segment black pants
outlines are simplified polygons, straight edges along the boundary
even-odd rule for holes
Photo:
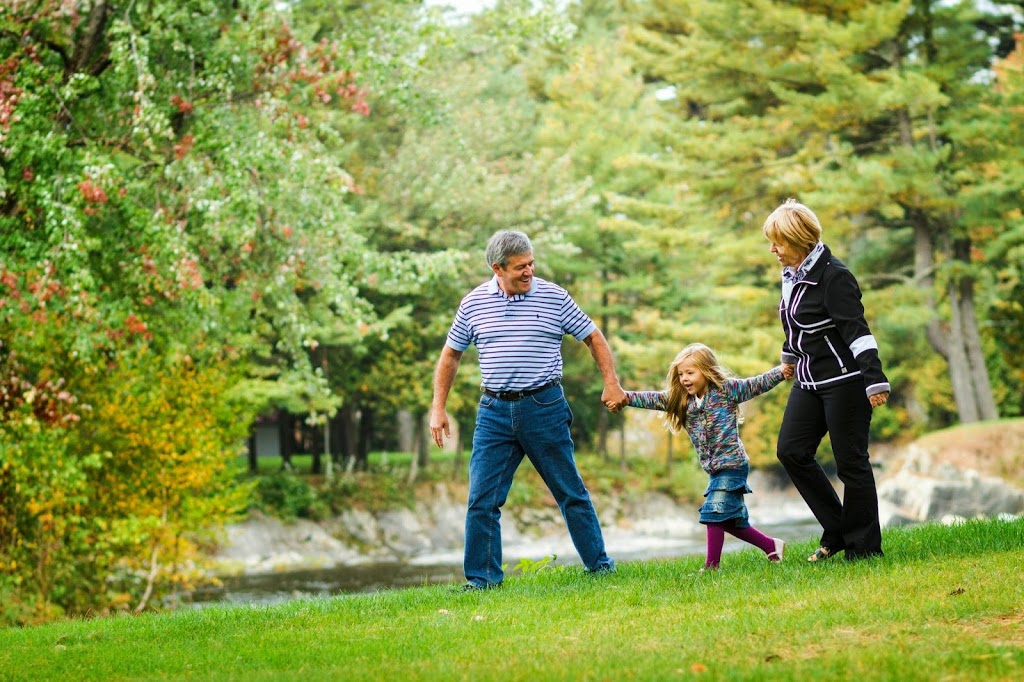
[[[852,381],[814,390],[806,390],[794,385],[789,397],[779,434],[777,455],[795,486],[822,527],[821,545],[834,552],[844,550],[847,560],[882,554],[877,492],[868,453],[868,439],[872,410],[861,381]],[[830,435],[838,476],[844,487],[844,498],[841,502],[832,484],[816,459],[817,448],[826,433]]]

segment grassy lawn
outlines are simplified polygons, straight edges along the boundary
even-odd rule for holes
[[[503,590],[459,595],[442,586],[252,607],[214,607],[193,611],[57,623],[36,628],[0,630],[0,679],[5,680],[433,680],[634,680],[697,679],[740,680],[841,679],[904,680],[1024,680],[1024,519],[889,530],[885,534],[886,558],[855,563],[836,559],[816,565],[802,561],[813,545],[791,545],[785,563],[773,566],[754,550],[726,555],[719,573],[698,574],[700,558],[624,563],[615,575],[589,576],[576,567],[543,569],[509,577]]]

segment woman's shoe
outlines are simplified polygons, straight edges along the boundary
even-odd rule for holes
[[[808,557],[807,562],[815,562],[823,560],[829,558],[834,555],[827,547],[821,546],[813,553]]]

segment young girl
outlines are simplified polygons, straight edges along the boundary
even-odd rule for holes
[[[626,391],[629,406],[665,411],[670,430],[674,433],[685,428],[698,454],[701,467],[711,476],[705,494],[706,500],[700,510],[700,522],[707,527],[707,555],[704,570],[715,570],[719,565],[726,532],[759,548],[774,562],[782,562],[785,544],[781,539],[768,537],[750,525],[743,495],[753,491],[746,485],[750,462],[738,434],[739,404],[766,392],[792,376],[792,366],[779,366],[761,375],[746,379],[731,379],[710,348],[702,344],[691,344],[682,350],[669,366],[667,391]]]

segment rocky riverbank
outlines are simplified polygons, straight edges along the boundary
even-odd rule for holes
[[[439,483],[416,507],[375,513],[355,509],[321,522],[302,520],[284,522],[257,514],[227,529],[227,539],[214,557],[217,572],[222,575],[254,574],[396,562],[418,565],[460,565],[462,556],[465,503],[459,490]],[[879,476],[880,509],[884,526],[1024,514],[1024,491],[1012,483],[979,470],[958,468],[926,446],[911,446],[887,459]],[[659,492],[632,498],[595,499],[604,527],[609,553],[621,558],[641,558],[684,555],[703,551],[704,534],[692,503],[683,504]],[[509,507],[501,517],[505,558],[512,563],[521,558],[538,560],[551,554],[573,562],[576,555],[556,507],[521,509]],[[820,531],[795,490],[754,472],[751,483],[756,492],[749,499],[751,518],[761,528],[784,528],[792,541],[806,540]]]
[[[377,512],[350,509],[333,518],[318,522],[303,520],[287,522],[257,514],[228,528],[226,540],[214,557],[219,574],[257,573],[388,562],[430,565],[461,564],[465,515],[464,488],[437,483],[414,507]],[[697,521],[696,504],[679,502],[664,494],[654,492],[637,495],[594,499],[603,523],[609,552],[619,557],[675,556],[703,551],[704,531]],[[556,506],[520,509],[511,504],[503,511],[502,526],[504,553],[507,559],[529,558],[535,560],[551,555],[575,559],[575,551]],[[775,478],[754,473],[750,483],[757,492],[748,499],[752,516],[760,525],[810,525],[815,522],[794,490],[781,487]]]

